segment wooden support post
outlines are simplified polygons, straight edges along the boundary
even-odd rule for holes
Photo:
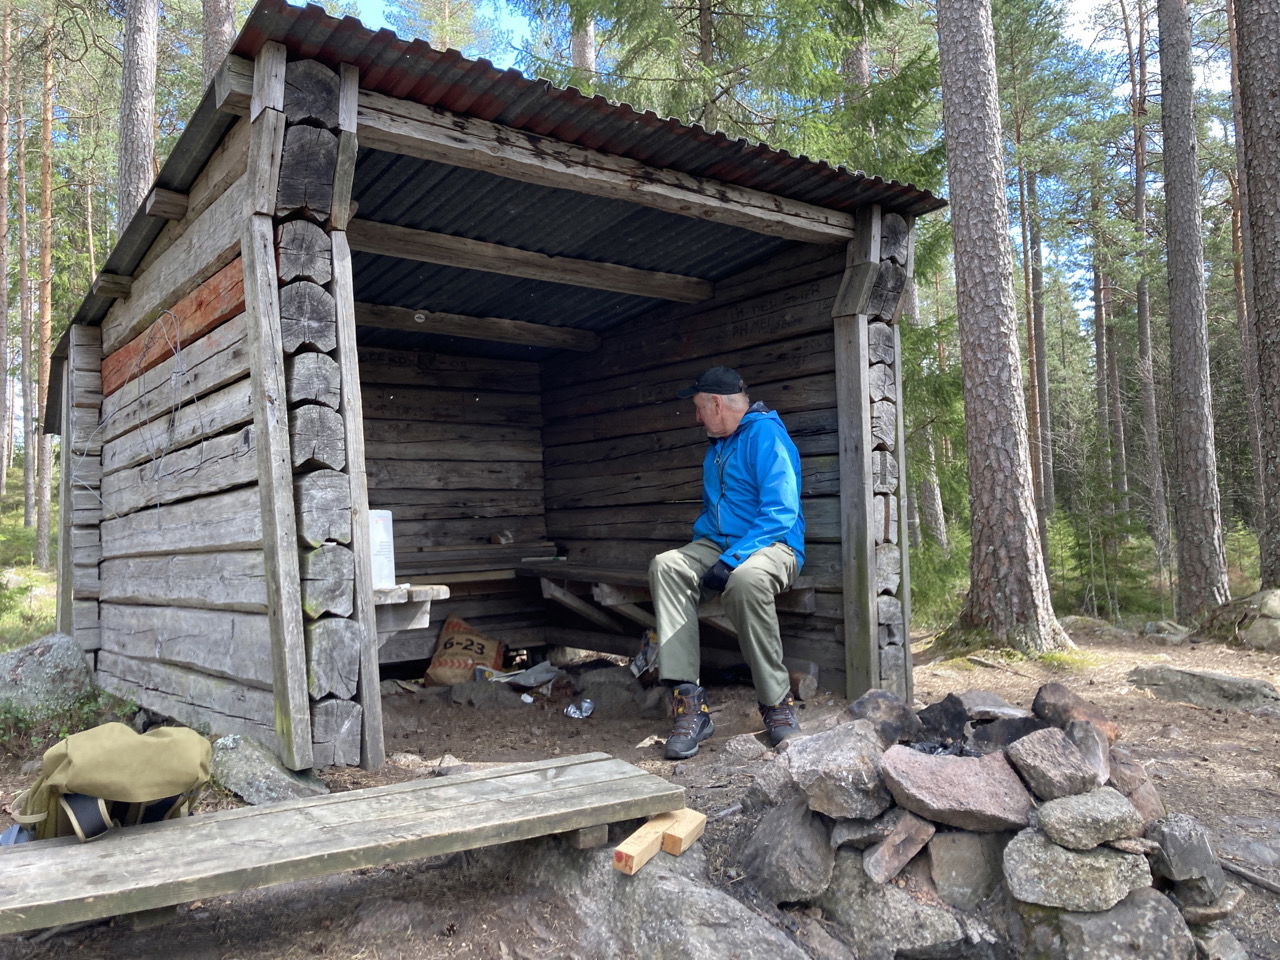
[[[74,380],[72,372],[72,360],[69,356],[60,363],[62,368],[61,379],[62,388],[60,421],[62,426],[63,440],[61,444],[61,465],[59,485],[59,502],[62,508],[59,512],[59,533],[57,541],[57,564],[56,629],[62,634],[73,635],[73,593],[71,479],[70,461],[74,454],[71,448],[71,395],[74,389]],[[0,384],[0,389],[7,389],[7,384]],[[0,469],[4,469],[4,464],[0,462]],[[0,442],[0,452],[4,444]]]
[[[577,614],[611,632],[623,634],[628,632],[627,627],[615,618],[545,577],[540,579],[542,596],[558,603]]]
[[[868,295],[865,262],[879,263],[879,206],[861,209],[856,220],[855,238],[848,245],[845,276],[835,308],[834,323],[841,516],[843,611],[847,695],[851,700],[879,684],[878,623],[876,614],[875,545],[871,513],[873,502],[867,322],[864,314],[843,312],[862,308]]]
[[[263,530],[269,620],[272,643],[276,730],[281,760],[292,769],[310,768],[313,761],[301,594],[283,355],[280,336],[273,225],[269,216],[251,213],[241,250],[245,268],[245,297],[250,345],[254,411],[254,429]]]

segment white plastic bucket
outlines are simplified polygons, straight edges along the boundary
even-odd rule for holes
[[[374,589],[388,589],[395,586],[394,548],[391,510],[370,510],[369,514],[371,549],[372,585]]]

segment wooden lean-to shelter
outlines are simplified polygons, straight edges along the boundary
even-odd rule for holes
[[[923,190],[815,162],[564,89],[280,0],[262,0],[57,349],[47,428],[64,438],[59,626],[82,641],[103,687],[191,725],[273,741],[289,767],[383,761],[379,666],[427,659],[450,612],[519,649],[555,644],[631,653],[649,614],[643,571],[654,552],[685,541],[697,508],[704,437],[675,391],[714,363],[739,368],[754,396],[780,411],[801,453],[809,556],[798,588],[778,600],[787,655],[817,663],[821,685],[854,696],[875,685],[910,694],[900,349],[896,313],[912,264],[912,220],[943,203]],[[373,591],[368,509],[393,511],[396,579],[413,590]],[[708,657],[737,649],[726,621],[706,609]]]

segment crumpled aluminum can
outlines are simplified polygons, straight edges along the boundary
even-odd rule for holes
[[[592,713],[594,709],[594,701],[588,698],[585,698],[577,703],[571,703],[564,709],[563,713],[570,718],[579,719],[583,719],[589,717]]]

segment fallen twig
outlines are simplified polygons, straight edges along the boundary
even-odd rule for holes
[[[716,821],[735,814],[741,812],[742,808],[742,803],[736,803],[708,817],[708,822]]]
[[[1270,880],[1243,867],[1236,865],[1224,857],[1219,857],[1220,861],[1223,867],[1254,885],[1273,893],[1280,894],[1280,884]]]
[[[967,661],[983,667],[1002,670],[1029,679],[1036,680],[1041,679],[1030,674],[996,662],[974,655],[970,655],[966,657]]]

